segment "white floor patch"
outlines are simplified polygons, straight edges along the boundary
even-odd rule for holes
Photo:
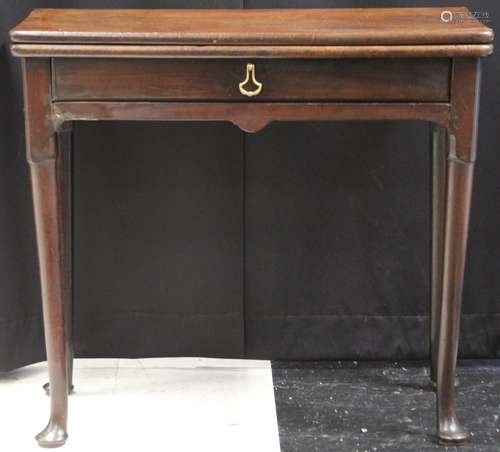
[[[147,452],[166,451],[179,452],[210,451],[225,452],[280,452],[271,366],[269,361],[233,360],[194,358],[169,358],[163,359],[124,360],[120,359],[75,360],[75,393],[70,396],[68,439],[63,451],[142,451]],[[8,452],[40,451],[33,436],[46,425],[49,411],[49,400],[41,388],[47,377],[46,363],[39,363],[8,373],[0,373],[0,423],[3,432],[0,450]]]

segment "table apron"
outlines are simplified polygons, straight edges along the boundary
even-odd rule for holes
[[[53,102],[53,113],[56,129],[68,121],[126,120],[153,121],[228,121],[247,132],[257,132],[270,123],[276,121],[332,121],[355,120],[403,120],[428,121],[449,127],[451,106],[447,103],[329,103],[325,102],[313,103],[273,102],[269,103],[209,102],[97,102],[78,101],[74,102]]]

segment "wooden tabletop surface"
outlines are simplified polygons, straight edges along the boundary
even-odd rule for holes
[[[68,44],[72,43],[133,44],[214,45],[392,45],[473,44],[488,43],[493,40],[493,31],[474,18],[467,8],[380,8],[348,9],[332,9],[202,10],[128,9],[36,9],[20,24],[11,31],[11,41],[21,43],[51,43]]]

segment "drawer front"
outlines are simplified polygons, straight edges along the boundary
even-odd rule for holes
[[[450,59],[361,59],[315,60],[279,60],[265,59],[252,61],[236,59],[193,60],[187,59],[63,59],[54,59],[53,68],[54,100],[140,100],[155,99],[159,100],[264,101],[332,101],[336,100],[399,101],[428,101],[441,102],[449,100]],[[239,89],[248,76],[249,81]],[[259,82],[262,86],[256,95]]]

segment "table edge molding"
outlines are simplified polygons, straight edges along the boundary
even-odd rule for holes
[[[493,44],[461,44],[439,45],[410,45],[330,46],[214,46],[137,45],[61,44],[29,44],[13,43],[11,47],[12,55],[19,57],[51,57],[92,58],[96,57],[107,58],[305,58],[309,59],[328,58],[385,58],[392,57],[396,58],[425,57],[482,57],[490,55],[493,51]]]

